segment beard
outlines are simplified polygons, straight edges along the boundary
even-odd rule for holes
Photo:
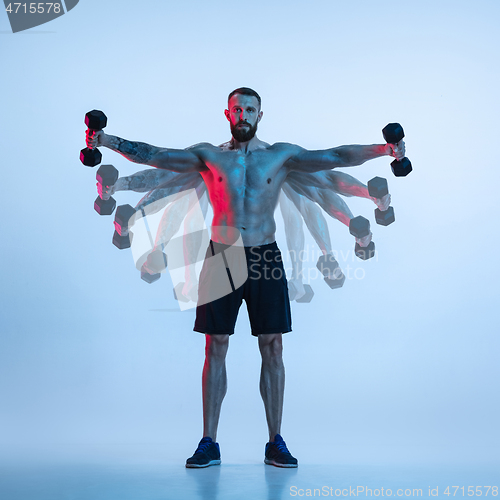
[[[253,126],[249,124],[247,128],[240,128],[237,126],[244,122],[240,122],[235,126],[231,123],[230,127],[231,129],[231,133],[234,139],[239,142],[247,142],[251,140],[255,136],[257,129],[257,122]]]

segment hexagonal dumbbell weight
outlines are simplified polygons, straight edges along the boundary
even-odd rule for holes
[[[122,249],[130,248],[133,234],[130,229],[134,222],[134,217],[136,210],[129,204],[119,206],[116,210],[114,223],[115,227],[115,231],[113,237],[113,243],[117,248]]]
[[[387,179],[379,177],[375,177],[367,183],[369,195],[372,197],[380,199],[389,193]],[[375,209],[375,219],[378,225],[387,226],[395,221],[394,209],[390,205],[386,211],[381,211],[379,208]]]
[[[297,290],[293,281],[288,281],[288,285],[289,297],[290,301],[296,300],[297,302],[304,303],[311,302],[314,295],[311,285],[304,285],[305,293],[303,297],[299,299],[296,299],[297,294]]]
[[[161,273],[166,269],[167,265],[167,255],[163,251],[159,250],[155,250],[149,254],[146,260],[141,269],[141,278],[145,281],[150,284],[156,281],[161,278]],[[152,273],[149,271],[153,271]]]
[[[405,137],[405,135],[402,126],[398,123],[389,123],[382,131],[384,138],[386,142],[392,144],[396,144]],[[405,176],[409,174],[412,170],[412,166],[410,161],[406,156],[401,160],[394,160],[391,164],[391,168],[395,176]]]
[[[96,132],[101,130],[107,126],[107,117],[102,111],[96,110],[92,110],[85,114],[85,123],[89,130]],[[92,167],[98,165],[102,160],[102,154],[98,149],[85,148],[80,151],[80,160],[84,165]]]
[[[117,169],[111,165],[102,165],[98,170],[96,174],[96,179],[101,186],[112,187],[118,179],[119,174]],[[116,207],[116,201],[109,195],[99,195],[94,202],[94,210],[101,215],[111,215]]]
[[[300,299],[296,299],[296,302],[301,303],[310,303],[314,295],[314,291],[313,291],[311,286],[306,284],[304,285],[305,293]]]
[[[146,282],[146,283],[151,284],[157,281],[161,278],[161,273],[157,273],[151,274],[147,271],[145,269],[141,269],[141,279]]]
[[[160,273],[164,271],[167,266],[167,255],[161,250],[158,249],[151,252],[148,256],[145,265],[151,270],[155,272]]]
[[[370,225],[369,221],[365,218],[361,216],[358,216],[350,220],[349,229],[350,233],[357,238],[362,238],[366,236],[370,233]],[[362,247],[356,242],[355,249],[355,255],[359,258],[363,260],[369,259],[373,257],[375,253],[375,246],[373,241],[366,247]]]
[[[345,281],[345,276],[342,272],[340,268],[338,263],[332,254],[327,254],[319,257],[316,267],[317,267],[324,277],[324,280],[331,289],[336,289],[342,287]]]

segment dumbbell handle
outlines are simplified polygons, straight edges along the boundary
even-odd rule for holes
[[[382,130],[383,136],[387,143],[393,145],[397,145],[405,136],[402,126],[398,123],[390,123]],[[399,160],[395,159],[391,164],[394,175],[399,176],[405,176],[409,174],[412,170],[412,166],[410,160],[405,156]]]
[[[98,181],[98,183],[97,184],[103,186],[101,187],[111,188],[115,186],[117,182],[116,181],[114,182],[110,181],[110,179],[103,179],[102,181]],[[112,197],[112,193],[104,195],[99,195],[103,200],[108,199],[111,195]]]
[[[114,166],[110,165],[102,165],[99,169],[96,174],[96,179],[101,186],[111,187],[115,185],[118,180],[119,176],[119,172]],[[100,196],[103,200],[110,198],[111,194],[107,196],[106,194],[107,198]]]
[[[88,128],[89,135],[89,139],[94,139],[97,132],[101,131],[102,129],[99,130]],[[93,147],[92,146],[88,146],[86,147],[90,150],[98,149],[96,148],[100,145],[97,145]],[[90,134],[91,133],[93,134]]]
[[[97,172],[96,176],[98,191],[98,196],[94,203],[94,209],[101,215],[111,215],[116,206],[116,202],[110,193],[103,194],[103,188],[115,185],[119,176],[118,170],[113,165],[102,165]]]
[[[375,210],[379,210],[381,213],[385,213],[392,208],[390,207],[392,206],[387,206],[389,207],[385,210],[380,209],[380,206],[379,208],[377,204],[377,209]],[[388,192],[387,194],[389,194]],[[384,196],[386,196],[385,194]]]
[[[369,197],[379,200],[389,195],[387,180],[383,178],[379,177],[375,177],[369,181],[367,186]],[[394,214],[394,209],[390,206],[385,210],[381,210],[377,205],[377,209],[375,209],[375,218],[378,224],[384,225],[388,225],[395,221]]]
[[[104,194],[101,189],[101,194],[98,193],[99,198],[105,201],[109,200],[112,196],[112,194],[110,193]],[[106,185],[106,187],[112,187],[107,185]]]

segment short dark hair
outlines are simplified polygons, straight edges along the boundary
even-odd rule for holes
[[[241,87],[234,90],[229,94],[228,99],[228,103],[232,96],[233,96],[237,94],[244,95],[252,96],[256,98],[259,103],[259,107],[261,104],[261,99],[258,93],[252,89],[250,88],[245,87]]]

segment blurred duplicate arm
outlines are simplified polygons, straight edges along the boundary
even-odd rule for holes
[[[207,230],[205,220],[208,209],[209,200],[206,186],[203,181],[196,189],[196,198],[193,197],[191,204],[188,208],[188,213],[184,221],[184,233],[183,244],[185,268],[185,282],[181,293],[186,297],[196,302],[197,298],[198,281],[196,273],[196,263],[200,258],[204,258],[204,252],[201,248],[204,232]]]
[[[112,194],[117,191],[147,192],[159,187],[169,182],[181,174],[172,171],[150,168],[133,174],[132,175],[119,178],[114,186]]]
[[[311,183],[305,183],[302,178],[290,175],[287,178],[286,184],[298,194],[306,197],[313,202],[317,203],[328,215],[335,218],[348,226],[350,221],[353,217],[353,215],[346,203],[342,198],[330,189],[327,189],[320,184],[314,185]]]
[[[302,257],[305,245],[305,237],[303,229],[303,223],[302,216],[292,202],[287,196],[282,189],[279,200],[280,208],[283,217],[286,240],[288,250],[292,265],[292,272],[289,280],[290,284],[293,283],[297,293],[298,299],[306,293],[303,285],[303,266]]]
[[[337,193],[346,196],[353,196],[372,199],[369,195],[367,186],[353,176],[340,171],[331,171],[325,176],[325,188],[333,189]]]
[[[158,169],[150,168],[128,176],[118,178],[115,184],[111,185],[106,185],[99,182],[96,183],[99,196],[104,199],[107,199],[118,191],[149,192],[167,183],[175,177],[181,174],[175,172]]]
[[[192,207],[194,198],[199,199],[192,193],[198,189],[201,185],[205,186],[202,177],[197,174],[187,182],[183,182],[181,191],[178,186],[169,186],[170,192],[168,199],[171,203],[165,210],[159,225],[153,250],[155,250],[162,245],[165,246],[177,232],[181,224]]]
[[[348,228],[353,215],[344,200],[330,189],[315,187],[298,182],[297,179],[288,177],[287,182],[294,191],[308,198],[312,201],[317,203],[327,214],[344,223]],[[364,247],[368,245],[372,239],[372,232],[370,231],[368,235],[362,238],[355,238],[357,243]]]
[[[136,210],[147,210],[147,214],[154,214],[163,208],[169,203],[178,198],[171,198],[173,196],[188,190],[196,188],[203,180],[201,176],[198,173],[194,172],[192,173],[182,174],[174,173],[174,176],[171,176],[169,181],[162,184],[145,195],[136,206]],[[174,172],[168,172],[171,174]]]
[[[332,254],[332,247],[330,235],[327,222],[319,206],[303,195],[301,195],[285,182],[282,189],[285,194],[299,212],[306,224],[311,234],[321,250],[323,254]]]
[[[180,192],[171,186],[170,188],[162,188],[156,190],[162,197],[150,203],[137,205],[136,210],[141,213],[148,231],[151,247],[147,253],[152,254],[157,251],[163,252],[164,248],[178,231],[188,211],[190,194],[190,191],[184,190]],[[166,206],[157,229],[154,242],[149,229],[148,215],[149,216],[159,211]],[[159,272],[154,263],[148,259],[144,263],[141,269],[151,274]],[[135,225],[139,222],[136,220]]]
[[[386,211],[391,201],[390,194],[385,195],[382,199],[378,199],[370,196],[368,190],[367,186],[353,176],[337,170],[324,171],[311,173],[293,172],[287,176],[298,184],[333,190],[334,192],[348,197],[354,196],[372,200],[382,211]]]

